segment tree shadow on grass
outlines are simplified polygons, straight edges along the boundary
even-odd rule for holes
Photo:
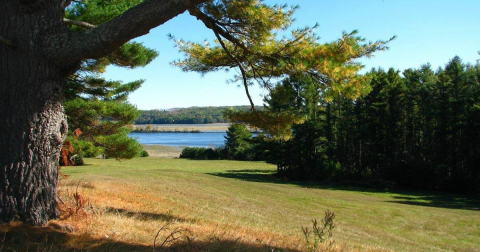
[[[480,211],[480,200],[475,198],[451,194],[442,194],[437,193],[433,194],[423,195],[419,194],[406,196],[394,196],[393,199],[395,199],[387,202],[409,205],[431,207],[443,208],[452,209],[460,209],[467,210]]]
[[[152,247],[136,244],[131,244],[112,240],[107,238],[103,239],[94,238],[85,234],[71,234],[59,231],[51,227],[34,227],[18,223],[12,225],[4,224],[0,225],[0,251],[43,251],[56,252],[90,251],[94,252],[107,251],[152,251]]]
[[[208,175],[218,176],[219,177],[235,179],[239,180],[252,182],[269,183],[288,184],[283,180],[281,178],[277,177],[275,172],[271,170],[261,170],[253,169],[251,170],[226,170],[225,172],[213,173],[208,173]]]
[[[186,220],[175,216],[169,213],[165,214],[152,213],[137,211],[130,211],[126,209],[122,209],[118,208],[109,207],[106,209],[106,213],[117,214],[128,217],[129,218],[134,218],[138,220],[147,221],[162,221],[169,222],[174,221],[185,222]]]
[[[194,241],[188,241],[176,244],[166,249],[160,249],[155,251],[186,251],[184,252],[193,251],[204,251],[219,252],[238,251],[261,252],[270,252],[274,251],[291,252],[301,252],[301,250],[296,250],[288,249],[272,246],[265,244],[251,244],[242,242],[235,240],[214,240],[204,242]]]
[[[299,187],[319,189],[340,190],[354,191],[369,192],[382,192],[382,190],[370,187],[364,186],[360,183],[353,183],[349,181],[343,181],[342,183],[328,182],[311,181],[305,180],[292,180],[285,177],[278,176],[275,171],[271,170],[258,170],[254,169],[250,170],[247,169],[243,170],[227,170],[223,172],[215,173],[208,173],[208,175],[218,176],[218,177],[234,179],[251,182],[268,183],[287,185],[294,185]]]
[[[376,188],[374,184],[358,181],[321,182],[321,181],[293,181],[277,176],[274,170],[226,170],[225,172],[217,173],[208,173],[211,175],[226,178],[252,182],[291,185],[307,188],[330,190],[355,191],[365,193],[389,193],[398,194],[401,196],[392,196],[387,202],[420,206],[454,209],[462,209],[467,210],[480,211],[480,198],[472,195],[463,195],[433,191],[413,190],[384,190]]]
[[[129,252],[133,251],[140,252],[187,251],[250,251],[255,252],[282,251],[301,252],[296,250],[286,250],[282,248],[274,247],[263,244],[251,244],[242,242],[237,240],[219,239],[213,239],[210,241],[197,241],[193,238],[177,240],[174,244],[169,244],[169,246],[161,247],[157,246],[154,250],[153,244],[154,234],[152,234],[152,245],[147,245],[123,242],[107,238],[95,238],[87,234],[73,234],[62,232],[51,227],[34,227],[18,223],[12,224],[0,224],[0,251],[23,251],[76,252],[111,252]]]

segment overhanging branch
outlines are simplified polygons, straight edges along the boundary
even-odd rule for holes
[[[43,42],[45,46],[50,48],[49,52],[46,56],[58,64],[71,64],[79,61],[83,59],[94,59],[104,57],[117,49],[125,43],[134,38],[147,34],[152,29],[163,24],[169,20],[200,3],[206,2],[209,0],[146,0],[131,8],[121,15],[107,22],[90,29],[83,31],[61,31],[49,35]]]
[[[265,55],[257,53],[251,50],[242,42],[233,36],[227,31],[218,25],[216,21],[196,8],[191,8],[187,10],[191,13],[189,14],[195,17],[199,20],[203,22],[205,26],[224,38],[229,41],[237,47],[241,48],[244,52],[244,54],[253,55],[257,57],[273,63],[278,63],[278,59],[269,55]]]
[[[241,48],[246,52],[253,54],[243,43],[239,41],[234,37],[216,24],[215,20],[214,20],[199,10],[195,8],[190,8],[192,9],[188,9],[189,13],[196,18],[204,23],[205,26],[215,32],[216,35],[220,35],[235,45]]]

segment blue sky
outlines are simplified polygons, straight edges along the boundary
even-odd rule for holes
[[[430,63],[434,69],[443,66],[456,55],[460,56],[464,62],[475,63],[480,57],[477,52],[480,51],[480,1],[476,0],[265,0],[267,4],[280,4],[299,5],[300,9],[296,12],[293,27],[313,26],[316,22],[320,25],[315,32],[321,37],[320,42],[329,42],[340,37],[342,31],[358,30],[360,35],[370,41],[386,40],[395,35],[396,39],[390,43],[390,50],[379,53],[373,58],[360,60],[367,70],[380,67],[386,69],[392,67],[399,70],[410,68],[417,68],[426,63]],[[186,73],[170,65],[172,61],[182,57],[174,47],[174,43],[166,37],[170,32],[177,38],[200,42],[205,39],[212,40],[214,35],[198,21],[186,13],[173,19],[142,37],[135,40],[159,51],[159,57],[146,67],[134,69],[128,69],[109,67],[104,75],[106,79],[121,80],[125,82],[140,79],[147,80],[140,89],[130,95],[129,102],[141,109],[160,109],[199,106],[228,106],[249,104],[243,89],[234,84],[227,84],[227,80],[231,78],[234,73],[217,72],[208,74],[203,77],[196,73]],[[250,89],[255,105],[261,105],[264,92],[255,86]]]

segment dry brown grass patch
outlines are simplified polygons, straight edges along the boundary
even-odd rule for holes
[[[154,197],[134,191],[134,186],[114,183],[95,183],[75,181],[65,177],[60,183],[59,192],[61,200],[62,218],[56,221],[51,221],[47,227],[31,227],[18,223],[0,226],[0,231],[3,237],[0,251],[304,251],[301,238],[275,234],[267,230],[259,230],[228,223],[219,223],[213,221],[194,219],[171,210],[172,202],[164,200],[160,197]],[[155,209],[150,203],[155,200]],[[23,245],[17,244],[20,240],[24,241]]]

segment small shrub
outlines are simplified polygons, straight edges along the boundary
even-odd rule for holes
[[[215,148],[193,147],[187,147],[182,150],[182,151],[180,155],[180,158],[192,159],[197,160],[215,160],[222,159],[223,148]]]
[[[82,156],[77,154],[78,155],[74,155],[72,158],[75,166],[79,166],[84,165],[84,161]]]
[[[74,153],[79,155],[83,157],[92,158],[90,157],[95,157],[101,154],[101,149],[95,146],[93,142],[78,140],[74,142],[73,143]]]
[[[123,159],[129,159],[140,156],[140,154],[143,149],[141,145],[137,140],[132,138],[128,136],[129,130],[126,128],[120,128],[117,133],[110,135],[101,135],[95,137],[95,142],[104,147],[104,155],[110,158]]]
[[[141,157],[149,157],[149,153],[145,150],[142,150],[142,152],[140,154]]]
[[[67,187],[65,191],[58,189],[58,198],[59,202],[58,204],[60,212],[60,219],[64,220],[71,217],[77,218],[76,219],[88,217],[87,207],[92,208],[91,204],[89,203],[89,199],[84,196],[79,192],[78,188],[81,183],[78,183],[74,192],[69,190]]]
[[[319,251],[319,245],[324,242],[328,239],[332,237],[332,231],[335,227],[334,221],[335,217],[334,213],[328,210],[327,210],[324,217],[321,222],[320,226],[316,218],[312,220],[312,230],[307,227],[302,227],[302,229],[306,243],[307,248],[309,252],[314,252]],[[333,244],[333,240],[330,244]]]
[[[185,229],[177,227],[173,229],[169,227],[171,223],[169,222],[163,226],[159,229],[154,239],[153,250],[154,252],[158,249],[163,251],[166,247],[171,246],[177,243],[182,241],[184,238],[188,239],[188,234],[192,233],[187,229]]]

